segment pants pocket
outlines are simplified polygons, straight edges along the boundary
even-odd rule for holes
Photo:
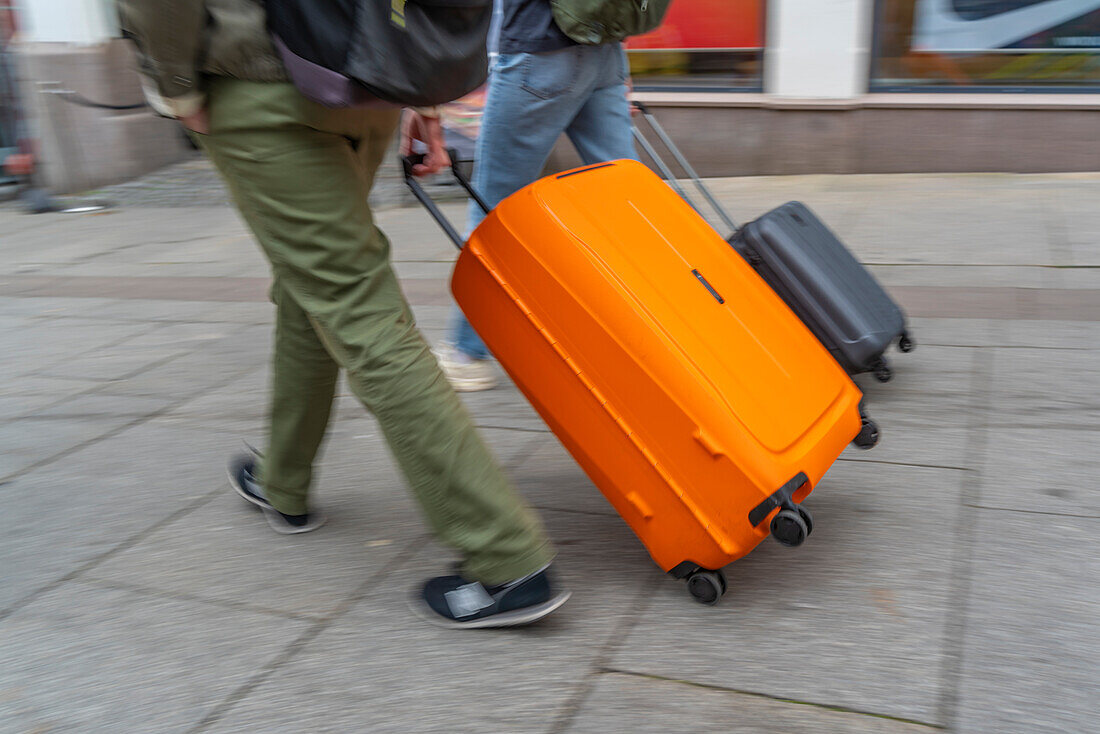
[[[549,99],[560,96],[570,91],[576,82],[579,72],[581,47],[574,46],[559,50],[541,53],[524,54],[521,85],[524,90],[543,99]]]

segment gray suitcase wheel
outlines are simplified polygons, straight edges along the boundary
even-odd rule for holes
[[[807,510],[801,506],[797,506],[797,510],[807,528],[807,536],[812,533],[814,526],[812,514]]]
[[[898,346],[899,351],[906,353],[912,352],[915,348],[915,343],[907,332],[905,332],[899,337]]]
[[[784,509],[779,512],[771,522],[771,533],[780,544],[789,547],[797,547],[804,542],[809,533],[808,525],[800,513],[789,509]]]
[[[727,590],[727,583],[722,570],[712,571],[700,570],[690,575],[687,580],[688,591],[695,601],[707,605],[715,605]]]
[[[861,430],[853,440],[853,444],[859,448],[866,450],[872,448],[878,443],[879,437],[879,429],[876,423],[872,420],[868,418],[863,418]]]
[[[884,383],[890,381],[893,376],[893,372],[888,363],[884,358],[880,358],[871,368],[875,379]]]

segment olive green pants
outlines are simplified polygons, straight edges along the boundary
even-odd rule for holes
[[[400,118],[397,110],[331,109],[309,102],[290,85],[213,78],[209,86],[211,133],[197,138],[226,181],[236,203],[270,261],[273,273],[272,298],[277,308],[268,444],[259,473],[272,506],[287,514],[305,513],[315,457],[326,432],[339,368],[345,368],[352,391],[377,418],[390,447],[438,538],[463,554],[465,575],[492,585],[528,574],[548,563],[552,552],[538,519],[521,501],[476,431],[465,408],[448,384],[416,326],[390,265],[388,240],[374,223],[367,201],[373,178]]]

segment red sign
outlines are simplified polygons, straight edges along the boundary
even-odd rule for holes
[[[626,47],[631,50],[672,50],[676,49],[709,50],[759,49],[763,47],[764,0],[674,0],[665,17],[663,24],[652,32],[628,39]]]

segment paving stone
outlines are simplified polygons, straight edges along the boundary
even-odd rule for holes
[[[87,420],[114,418],[124,418],[132,420],[149,417],[162,410],[170,403],[165,398],[153,398],[105,395],[92,392],[62,400],[26,416],[28,420],[46,420],[76,423]]]
[[[154,322],[168,321],[175,322],[189,322],[271,323],[274,315],[272,304],[265,302],[224,302],[130,299],[89,299],[88,314],[108,318]]]
[[[968,196],[951,199],[933,191],[923,194],[892,190],[876,193],[868,192],[861,197],[862,209],[854,225],[844,230],[844,240],[864,263],[925,263],[941,265],[1037,265],[1051,262],[1050,245],[1043,206],[1026,195],[1001,192],[985,196],[970,191]]]
[[[975,416],[975,399],[971,393],[976,378],[971,375],[977,367],[976,350],[972,348],[921,345],[909,354],[891,354],[890,359],[896,375],[890,382],[880,383],[868,375],[857,375],[856,382],[864,392],[864,404],[868,414],[880,427],[880,443],[868,451],[849,446],[842,455],[844,460],[974,468],[974,459],[968,453],[971,447],[967,437],[970,426],[981,423],[981,416]]]
[[[1100,322],[1048,321],[1013,321],[1004,324],[1004,337],[1002,342],[993,346],[1029,347],[1059,349],[1083,349],[1100,350]],[[1057,360],[1055,355],[1050,359]]]
[[[990,386],[993,396],[990,412],[990,426],[1012,428],[1063,428],[1072,430],[1085,425],[1096,429],[1100,424],[1100,350],[1060,350],[1019,348],[994,350],[993,355],[993,373]]]
[[[400,279],[410,278],[415,279],[437,279],[449,281],[454,267],[453,258],[441,261],[423,261],[419,260],[407,261],[394,261],[393,266],[394,270]]]
[[[0,643],[5,651],[5,663],[0,668],[1,711],[4,731],[44,732],[49,731],[111,732],[132,731],[186,732],[276,656],[306,629],[306,623],[233,609],[71,583],[46,594],[5,621],[0,629]],[[247,630],[247,643],[242,645],[242,630]]]
[[[1048,734],[1093,731],[1096,718],[1095,682],[1100,671],[1100,638],[1096,633],[1096,610],[1100,604],[1100,590],[1095,582],[1100,576],[1100,520],[1058,517],[994,511],[978,511],[972,533],[971,588],[969,598],[958,714],[954,725],[958,732],[995,732],[1006,734]]]
[[[850,192],[836,190],[837,176],[764,176],[709,179],[706,183],[735,222],[746,222],[756,218],[789,201],[798,200],[803,202],[831,227],[841,231],[850,224],[857,207]],[[704,209],[705,216],[724,237],[728,235],[725,225],[708,209]],[[681,187],[690,192],[703,207],[701,196],[696,195],[694,187],[689,181],[680,180]]]
[[[98,386],[100,382],[80,379],[53,378],[36,375],[21,377],[17,380],[11,380],[0,383],[0,420],[7,421],[34,412]]]
[[[86,261],[123,248],[146,246],[153,243],[174,244],[182,251],[187,243],[207,237],[225,236],[229,234],[243,234],[245,230],[238,217],[231,209],[209,207],[195,208],[182,207],[159,209],[114,209],[103,212],[77,215],[47,214],[51,221],[44,225],[20,233],[18,250],[11,253],[9,265],[53,265]],[[80,232],[80,237],[71,237],[73,232]]]
[[[202,347],[130,377],[107,384],[103,389],[104,394],[131,395],[142,397],[167,397],[179,400],[193,397],[206,390],[216,389],[253,370],[266,362],[271,338],[270,330],[266,325],[241,327],[224,338],[209,342]]]
[[[75,421],[56,416],[24,416],[0,425],[0,478],[13,476],[35,465],[131,423],[135,418],[119,415],[100,415]]]
[[[620,618],[633,610],[656,573],[642,549],[629,543],[629,531],[613,518],[545,513],[560,552],[557,565],[573,596],[561,610],[535,626],[480,634],[437,628],[409,615],[406,596],[429,574],[444,568],[448,554],[432,546],[389,575],[346,615],[338,620],[209,729],[216,733],[245,731],[298,732],[305,730],[392,732],[453,731],[545,732],[613,633]],[[278,705],[292,699],[293,707]]]
[[[1047,428],[1037,429],[991,428],[988,433],[980,492],[976,501],[983,506],[1037,512],[1052,512],[1100,517],[1100,495],[1096,491],[1096,479],[1100,474],[1100,454],[1096,451],[1100,442],[1100,424],[1076,430]]]
[[[1100,213],[1095,204],[1100,195],[1100,187],[1093,181],[1090,185],[1079,185],[1061,190],[1058,212],[1058,220],[1062,227],[1071,252],[1070,258],[1074,266],[1100,266],[1100,249],[1096,244],[1100,235]]]
[[[537,508],[608,515],[618,517],[617,513],[587,476],[576,461],[551,433],[541,438],[534,436],[537,446],[511,473],[522,494]]]
[[[886,356],[893,374],[891,381],[882,384],[869,373],[856,375],[855,380],[863,391],[869,404],[887,405],[919,399],[921,403],[936,409],[942,404],[951,401],[956,401],[969,394],[974,370],[978,368],[977,349],[970,347],[942,346],[917,342],[917,348],[909,353],[902,353],[891,347]]]
[[[716,608],[692,602],[682,584],[669,579],[659,587],[652,604],[610,661],[611,668],[820,704],[838,706],[936,724],[943,689],[944,629],[954,600],[951,596],[953,529],[965,472],[922,468],[841,464],[836,465],[804,505],[814,513],[815,532],[802,548],[788,550],[769,540],[727,569],[730,590]]]
[[[79,355],[61,357],[42,369],[39,374],[49,377],[78,378],[96,380],[102,382],[121,380],[154,367],[158,364],[185,354],[189,351],[186,347],[167,344],[159,347],[136,348],[131,346],[117,345],[89,351]]]
[[[395,261],[411,261],[415,260],[441,262],[453,260],[457,254],[455,247],[422,207],[416,206],[378,211],[375,217],[378,226],[388,238],[391,244],[391,258]],[[445,203],[440,205],[440,209],[450,220],[460,232],[464,231],[466,207],[464,203]]]
[[[473,416],[476,424],[480,427],[510,428],[549,433],[549,429],[539,416],[499,366],[493,363],[500,383],[492,390],[477,392],[459,393],[461,397]]]
[[[333,614],[362,583],[390,563],[401,549],[425,531],[391,466],[374,466],[370,473],[358,472],[352,482],[349,469],[327,461],[321,468],[322,479],[313,499],[329,519],[325,526],[311,533],[291,536],[277,535],[268,525],[261,512],[226,488],[225,493],[187,516],[186,520],[165,527],[92,570],[91,577],[193,598],[235,603],[258,609],[320,618]]]
[[[69,573],[172,514],[195,503],[217,487],[228,486],[224,470],[228,447],[236,445],[236,437],[208,430],[200,431],[144,423],[91,445],[0,488],[5,499],[7,531],[0,535],[0,556],[3,560],[5,583],[0,586],[0,609],[6,607]],[[83,420],[78,425],[92,425],[91,421]],[[0,444],[10,445],[6,437]]]
[[[111,299],[96,299],[53,297],[24,297],[13,295],[9,296],[0,296],[0,312],[8,317],[19,316],[47,318],[54,318],[60,316],[79,316],[85,314],[89,308],[108,303]],[[0,275],[0,283],[4,283],[6,279]]]
[[[1060,287],[1058,269],[1046,267],[1011,265],[990,266],[982,265],[953,265],[901,264],[897,265],[869,265],[868,270],[889,291],[891,287],[908,286],[979,287],[1055,288]]]
[[[269,362],[251,370],[222,386],[176,406],[163,417],[166,422],[194,426],[209,426],[245,435],[262,436],[268,412],[270,372]]]
[[[954,346],[973,347],[998,346],[1002,343],[1001,328],[1005,322],[992,319],[970,319],[924,318],[908,318],[909,327],[919,352],[925,346]],[[909,359],[899,354],[892,361]],[[889,355],[898,354],[892,350]]]
[[[95,349],[99,349],[151,329],[149,325],[137,323],[103,322],[95,325],[68,319],[52,319],[36,325],[34,329],[13,343],[9,343],[0,358],[0,364],[10,374],[33,374]],[[81,375],[59,375],[69,377]]]
[[[603,734],[614,731],[660,734],[683,731],[720,731],[726,734],[866,734],[917,734],[934,732],[934,728],[880,717],[842,711],[697,686],[690,683],[610,673],[600,676],[566,731],[572,734]]]
[[[1059,268],[1060,283],[1059,287],[1066,289],[1100,289],[1100,267],[1096,266],[1087,267]],[[1094,243],[1097,237],[1093,237]]]

